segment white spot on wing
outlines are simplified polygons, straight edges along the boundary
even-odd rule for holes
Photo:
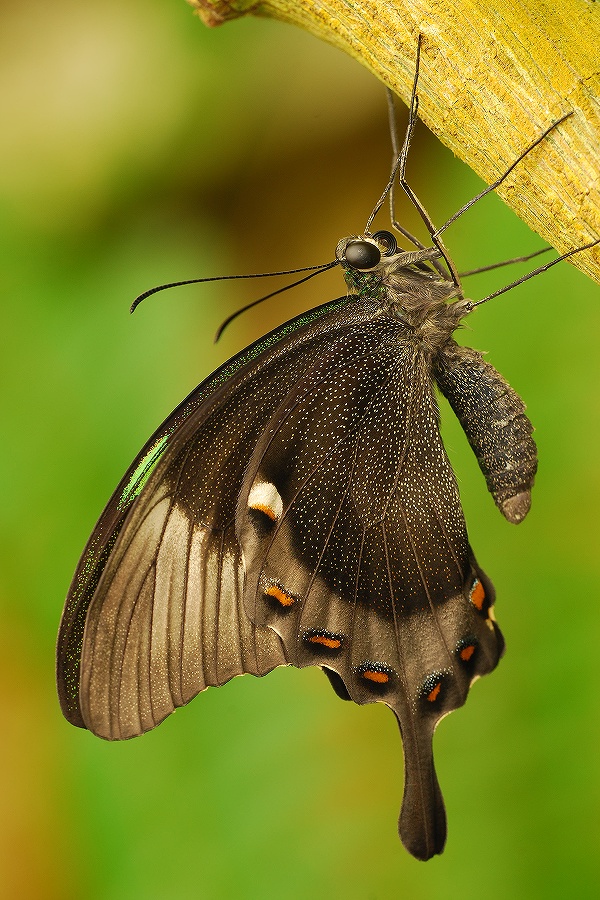
[[[274,484],[267,482],[260,482],[256,481],[252,487],[248,499],[248,507],[252,509],[259,509],[275,521],[281,518],[283,507],[282,499]]]

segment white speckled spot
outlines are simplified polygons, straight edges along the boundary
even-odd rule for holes
[[[267,482],[255,482],[252,487],[249,495],[248,502],[249,508],[259,510],[263,512],[275,521],[279,520],[283,511],[283,505],[281,497],[274,484]]]

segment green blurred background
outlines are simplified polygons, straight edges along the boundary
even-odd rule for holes
[[[467,706],[444,722],[436,736],[436,758],[450,823],[445,855],[424,865],[407,856],[395,834],[402,789],[402,755],[395,720],[383,705],[361,708],[340,702],[317,670],[278,670],[261,681],[247,677],[206,693],[149,735],[120,745],[105,743],[63,721],[56,701],[53,674],[55,633],[70,577],[95,520],[131,459],[165,415],[222,360],[294,313],[343,293],[339,271],[330,273],[239,318],[216,348],[212,336],[224,316],[261,293],[256,282],[186,288],[151,299],[131,318],[127,308],[137,293],[156,283],[187,277],[291,268],[331,260],[338,237],[360,230],[387,177],[390,155],[383,88],[356,62],[294,28],[250,18],[210,32],[178,0],[108,0],[100,4],[4,0],[0,36],[0,149],[2,337],[1,584],[0,896],[10,898],[126,900],[167,898],[412,898],[596,896],[599,883],[600,781],[597,683],[600,616],[598,584],[598,350],[600,290],[567,264],[480,309],[466,333],[526,398],[541,453],[533,512],[518,530],[501,521],[457,423],[445,414],[444,433],[459,476],[474,551],[497,585],[497,612],[509,649],[497,672],[474,687]],[[462,269],[532,251],[541,243],[496,197],[489,197],[445,236]],[[409,163],[412,181],[436,221],[442,221],[481,187],[476,177],[420,126]],[[525,271],[520,267],[471,280],[470,295],[479,297]]]

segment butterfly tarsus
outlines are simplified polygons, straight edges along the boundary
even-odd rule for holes
[[[568,118],[574,114],[573,109],[556,120],[523,151],[503,173],[497,180],[485,188],[465,204],[456,212],[436,231],[435,236],[439,236],[443,232],[478,201],[501,185],[516,166],[557,127]]]
[[[468,301],[466,308],[468,312],[488,301],[506,292],[528,280],[546,271],[562,261],[576,254],[599,244],[600,238],[565,253],[548,263],[535,269],[518,279],[498,290],[477,301]]]
[[[512,258],[510,259],[480,267],[460,273],[460,277],[464,278],[494,270],[501,267],[513,264],[526,262],[540,255],[548,252],[553,249],[551,246],[547,246],[538,250],[526,255]]]

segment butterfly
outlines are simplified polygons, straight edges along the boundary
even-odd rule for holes
[[[469,541],[456,480],[441,439],[436,389],[442,392],[460,420],[496,504],[508,522],[520,523],[528,512],[538,457],[521,397],[478,351],[455,343],[452,334],[476,304],[465,299],[438,232],[431,230],[432,246],[401,250],[392,232],[369,230],[384,195],[363,233],[344,238],[337,244],[335,264],[343,269],[348,292],[285,323],[225,363],[189,395],[152,436],[128,470],[102,514],[83,553],[67,597],[58,639],[57,676],[61,708],[70,722],[108,740],[127,739],[150,730],[208,686],[218,686],[245,672],[259,677],[282,665],[321,667],[339,698],[360,704],[383,702],[392,709],[400,725],[404,754],[404,793],[398,831],[406,848],[421,861],[443,852],[447,818],[433,760],[432,737],[438,721],[465,702],[472,681],[495,669],[505,645],[493,613],[494,587],[475,559]],[[402,170],[417,108],[415,79],[409,133],[387,189]]]

